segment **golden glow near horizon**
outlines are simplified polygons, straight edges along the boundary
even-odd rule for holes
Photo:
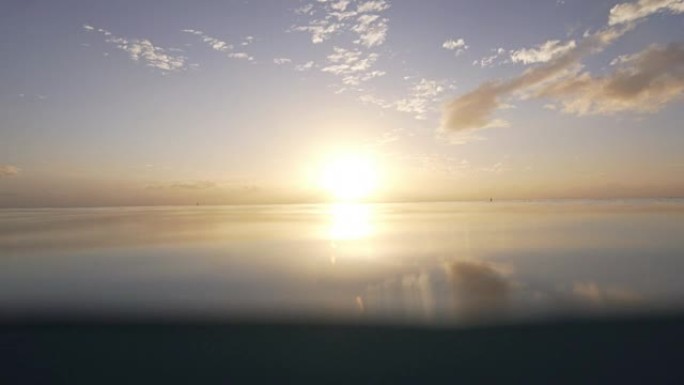
[[[329,160],[322,168],[319,178],[319,184],[325,190],[337,201],[345,202],[362,200],[370,197],[376,192],[379,182],[379,176],[376,162],[371,155],[361,153],[347,153],[337,156]]]

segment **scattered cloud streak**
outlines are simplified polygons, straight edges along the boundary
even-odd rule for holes
[[[273,58],[273,63],[277,65],[281,65],[288,64],[292,63],[292,59],[283,57]]]
[[[343,84],[350,86],[357,86],[362,82],[368,81],[373,78],[385,75],[385,71],[371,70],[377,60],[379,55],[375,53],[365,54],[360,50],[350,50],[338,47],[334,47],[334,52],[327,56],[327,65],[321,68],[321,71],[331,73],[340,76]]]
[[[576,47],[576,41],[571,40],[563,44],[558,40],[550,40],[533,48],[516,50],[511,53],[511,58],[512,62],[517,63],[529,64],[536,63],[545,63],[556,57],[569,51]]]
[[[426,119],[429,112],[438,111],[436,107],[441,100],[444,93],[448,87],[445,81],[441,81],[424,78],[414,82],[409,86],[405,97],[392,100],[386,100],[370,94],[361,95],[360,99],[363,103],[376,105],[384,109],[393,109],[397,111],[412,114],[415,119],[422,120]]]
[[[439,100],[446,88],[439,82],[435,80],[430,80],[422,78],[409,89],[409,97],[398,100],[395,105],[398,111],[405,112],[413,114],[416,119],[427,119],[426,115]]]
[[[494,66],[497,61],[505,55],[506,51],[504,48],[498,48],[496,49],[492,49],[492,54],[481,58],[482,59],[473,61],[473,65],[479,66],[483,68],[488,67]]]
[[[187,58],[180,55],[173,54],[171,49],[167,49],[156,46],[148,39],[128,39],[116,36],[107,30],[86,24],[83,29],[90,32],[97,32],[106,37],[105,41],[128,53],[130,58],[136,62],[142,62],[149,67],[161,70],[165,73],[176,72],[187,69]]]
[[[230,58],[252,61],[255,59],[245,52],[235,51],[235,46],[222,40],[208,35],[202,31],[191,29],[184,29],[183,32],[198,36],[204,43],[214,50],[226,54]],[[247,46],[255,39],[249,35],[241,44],[241,46]]]
[[[295,69],[295,71],[303,72],[311,70],[314,66],[316,64],[312,61],[307,61],[307,62],[300,64],[296,65],[294,69]]]
[[[385,71],[372,68],[380,56],[377,52],[371,52],[370,49],[379,47],[385,43],[389,28],[389,20],[382,15],[390,6],[387,0],[338,0],[336,1],[314,1],[294,10],[297,14],[308,18],[304,22],[294,26],[289,30],[310,33],[312,44],[320,44],[336,37],[332,52],[326,56],[326,63],[320,66],[320,70],[340,77],[343,86],[342,91],[349,87],[357,87],[364,82],[385,75]],[[300,71],[311,69],[315,65],[307,63],[294,68]]]

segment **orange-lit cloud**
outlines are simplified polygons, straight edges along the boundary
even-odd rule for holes
[[[20,173],[20,169],[15,166],[9,165],[0,165],[0,178],[5,177],[9,177],[18,175]]]

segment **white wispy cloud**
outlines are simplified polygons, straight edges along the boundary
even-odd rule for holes
[[[340,12],[344,12],[347,9],[348,5],[352,2],[349,0],[339,0],[330,4],[332,9]]]
[[[609,26],[632,22],[649,16],[656,13],[668,12],[675,13],[684,13],[684,0],[641,0],[634,2],[617,4],[610,9],[609,18]]]
[[[351,50],[339,47],[333,47],[333,53],[327,56],[327,65],[321,68],[321,71],[330,73],[341,77],[343,84],[350,86],[355,86],[361,83],[377,77],[385,75],[385,71],[375,70],[371,70],[380,55],[373,53],[366,53],[357,49]]]
[[[292,63],[292,60],[290,58],[282,57],[278,57],[273,59],[273,63],[279,65],[287,64]]]
[[[470,47],[464,42],[466,41],[462,38],[458,38],[460,39],[450,39],[445,41],[442,45],[443,48],[447,50],[454,51],[455,55],[457,56],[464,52]]]
[[[339,0],[337,1],[314,1],[295,10],[297,14],[311,17],[308,21],[300,25],[296,25],[291,28],[292,31],[306,32],[310,34],[312,43],[317,44],[323,43],[335,36],[352,33],[356,36],[353,43],[369,47],[382,45],[386,40],[389,28],[389,19],[381,16],[390,6],[387,0],[372,0],[368,1],[358,0]]]
[[[438,111],[437,107],[441,101],[446,90],[449,89],[445,81],[441,81],[430,79],[422,78],[412,82],[405,93],[405,96],[390,100],[383,99],[372,94],[363,94],[358,99],[365,104],[372,104],[384,109],[392,109],[401,112],[411,114],[416,120],[426,120],[429,113]]]
[[[357,7],[357,12],[361,13],[380,12],[387,10],[390,6],[388,1],[384,0],[371,0],[367,1],[360,1]]]
[[[190,29],[184,29],[183,32],[198,36],[202,41],[215,51],[225,53],[227,57],[237,59],[252,61],[255,59],[252,56],[245,52],[235,52],[235,46],[223,40],[208,35],[204,32],[200,30]],[[255,39],[249,35],[240,46],[245,46],[252,42]]]
[[[183,56],[172,54],[170,49],[163,48],[156,46],[148,39],[128,39],[116,36],[104,29],[85,24],[82,29],[91,32],[97,32],[106,37],[105,41],[128,53],[130,58],[134,61],[139,62],[144,62],[147,66],[161,70],[165,73],[181,71],[187,69],[187,58]]]
[[[314,6],[314,4],[308,3],[310,4],[306,4],[300,7],[295,9],[295,13],[301,15],[309,15],[313,12]]]
[[[506,51],[504,48],[497,48],[492,50],[492,54],[484,57],[479,60],[475,60],[472,65],[478,65],[483,68],[493,66],[496,62],[499,59],[505,55]]]
[[[512,62],[517,63],[529,64],[536,63],[542,63],[547,62],[555,57],[568,51],[576,47],[576,43],[573,39],[565,43],[561,43],[560,40],[550,40],[533,48],[521,49],[512,51],[510,55]]]
[[[312,62],[296,65],[294,70],[305,71],[317,66],[323,72],[337,76],[341,84],[333,85],[340,92],[349,89],[359,89],[360,84],[385,75],[387,71],[377,68],[377,64],[380,54],[371,50],[384,44],[387,38],[389,27],[389,19],[382,14],[391,6],[387,0],[331,0],[327,1],[313,0],[294,11],[300,16],[300,22],[293,26],[289,30],[309,33],[312,44],[321,44],[330,40],[335,42],[326,58],[324,63],[317,65]]]
[[[304,63],[296,65],[294,69],[296,70],[294,71],[298,71],[302,72],[311,70],[314,66],[315,65],[314,61],[308,61]]]
[[[296,26],[292,28],[295,31],[307,32],[311,34],[311,39],[312,43],[317,44],[321,43],[327,40],[332,36],[342,30],[343,25],[340,23],[333,22],[329,19],[325,19],[313,20],[307,25]]]
[[[413,114],[416,119],[427,119],[427,114],[436,104],[445,90],[445,87],[439,82],[435,80],[430,80],[422,78],[410,88],[408,97],[398,100],[395,105],[397,110],[401,112],[405,112]]]
[[[386,39],[388,30],[388,19],[380,17],[377,15],[362,14],[357,19],[357,24],[352,27],[353,32],[358,33],[359,37],[354,43],[365,45],[367,47],[371,47],[383,44]]]
[[[234,46],[226,42],[213,37],[208,36],[201,31],[197,30],[189,29],[185,29],[181,31],[184,32],[199,36],[202,40],[202,41],[208,45],[213,49],[220,52],[227,52],[233,50]]]
[[[226,55],[230,58],[245,60],[252,61],[254,60],[254,58],[248,54],[244,52],[230,52]]]
[[[21,170],[17,167],[12,165],[8,165],[6,164],[4,165],[0,164],[0,178],[7,177],[15,176],[19,174],[20,174]]]

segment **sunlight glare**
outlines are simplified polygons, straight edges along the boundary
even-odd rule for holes
[[[320,185],[337,200],[342,201],[354,201],[367,198],[375,192],[378,184],[378,176],[376,164],[373,158],[364,154],[350,153],[332,159],[323,169],[320,178]]]
[[[364,238],[368,236],[373,232],[372,219],[372,209],[368,204],[345,203],[339,203],[331,206],[331,215],[330,236],[331,240],[352,240]]]

